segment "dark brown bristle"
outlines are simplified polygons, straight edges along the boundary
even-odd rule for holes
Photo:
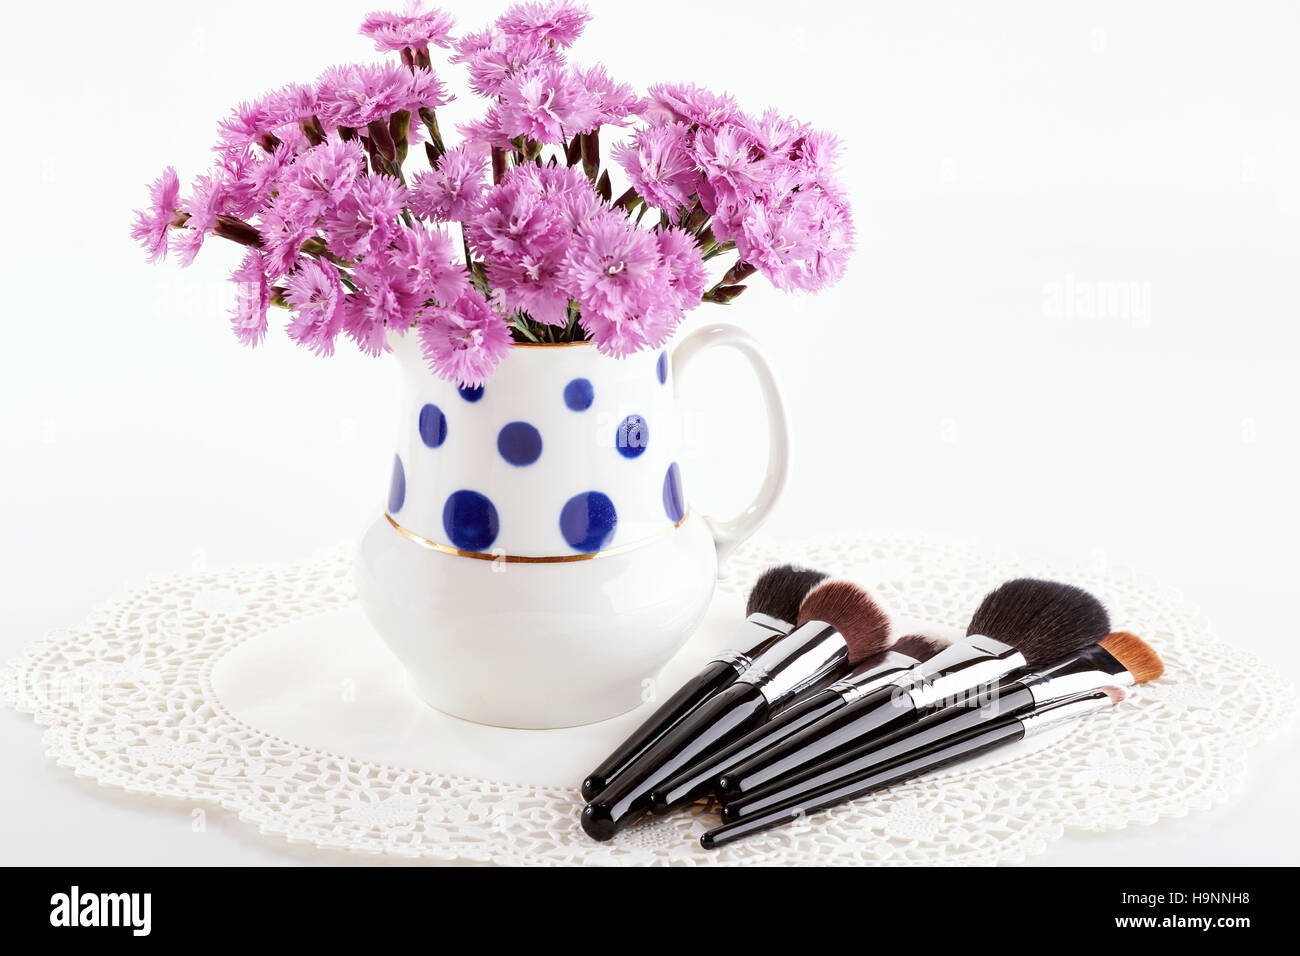
[[[1110,634],[1099,642],[1102,648],[1122,664],[1129,673],[1133,676],[1135,683],[1145,683],[1159,678],[1164,672],[1164,664],[1153,648],[1143,640],[1130,632],[1118,631]]]
[[[1100,601],[1083,589],[1063,583],[1027,578],[1021,578],[1004,583],[989,593],[983,600],[972,617],[966,634],[987,636],[1018,648],[1031,667],[1062,658],[1102,639],[1110,630],[1108,613]]]
[[[911,633],[898,638],[889,649],[908,656],[920,662],[924,662],[949,646],[951,642],[946,638],[940,636],[916,633]]]
[[[760,575],[751,589],[746,609],[746,615],[763,614],[793,625],[797,620],[799,608],[809,591],[828,577],[825,573],[792,565],[782,565],[769,568]]]
[[[869,592],[852,582],[840,580],[830,580],[822,583],[810,591],[799,609],[798,622],[801,625],[810,621],[822,621],[835,627],[844,637],[848,646],[850,664],[855,664],[884,649],[889,642],[891,625],[890,618]]]

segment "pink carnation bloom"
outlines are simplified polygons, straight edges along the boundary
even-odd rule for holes
[[[450,307],[436,307],[424,310],[420,316],[418,330],[422,354],[432,370],[441,377],[469,387],[481,387],[511,346],[511,335],[504,321],[477,292],[470,291]]]
[[[771,156],[786,159],[791,158],[796,148],[810,131],[807,127],[789,118],[781,116],[775,109],[768,109],[759,120],[746,120],[744,124],[753,144],[760,154],[765,157]]]
[[[287,220],[299,226],[311,225],[324,213],[338,205],[351,190],[365,167],[364,148],[358,140],[343,140],[332,138],[304,152],[284,175],[277,201],[280,213]]]
[[[447,151],[440,157],[436,168],[416,175],[411,192],[410,207],[417,215],[441,221],[463,221],[469,218],[485,191],[486,165],[481,156],[476,156],[463,147]]]
[[[475,218],[466,223],[469,241],[477,253],[487,258],[502,255],[518,260],[528,257],[544,257],[569,241],[571,231],[564,217],[563,205],[553,198],[549,199],[541,195],[532,177],[516,169],[510,172],[502,183],[487,192]]]
[[[383,252],[399,227],[398,218],[405,205],[407,193],[406,188],[395,178],[384,175],[371,175],[360,178],[338,204],[326,210],[324,214],[324,227],[330,252],[344,259],[354,259],[359,256]]]
[[[236,336],[242,344],[252,347],[259,345],[267,332],[267,315],[271,299],[271,289],[266,277],[262,254],[257,249],[250,249],[239,266],[230,276],[231,281],[236,284],[236,301],[232,316],[232,327]]]
[[[342,331],[367,355],[378,355],[388,351],[387,333],[390,328],[403,334],[423,303],[412,290],[404,271],[382,255],[357,263],[352,272],[352,280],[359,290],[346,296],[342,319]]]
[[[270,279],[278,279],[292,272],[297,266],[302,244],[309,238],[316,235],[315,229],[302,224],[296,218],[283,216],[283,204],[278,201],[262,216],[259,230],[262,234],[266,273]]]
[[[694,150],[695,158],[713,192],[720,200],[746,196],[760,184],[763,172],[757,164],[754,144],[748,133],[737,125],[728,125],[716,130],[702,130],[695,139]]]
[[[178,253],[182,266],[189,266],[195,259],[207,235],[215,226],[220,215],[228,213],[229,192],[224,176],[219,169],[209,174],[200,175],[196,180],[190,195],[181,206],[182,211],[190,215],[182,232],[173,239],[172,248]]]
[[[592,311],[614,316],[630,313],[643,313],[666,294],[665,279],[656,239],[652,234],[638,228],[620,213],[605,210],[589,219],[578,231],[568,255],[566,283],[581,303],[585,312]]]
[[[220,123],[218,149],[232,148],[239,149],[249,145],[261,145],[264,137],[274,135],[281,139],[287,134],[287,130],[311,118],[315,111],[315,95],[311,87],[295,84],[290,84],[252,101],[241,103],[232,110],[231,115]]]
[[[502,34],[492,34],[486,45],[465,56],[470,79],[470,87],[478,95],[494,99],[504,94],[512,78],[530,69],[562,64],[562,59],[554,48],[544,42],[528,38],[508,37]]]
[[[690,135],[688,127],[681,122],[639,129],[631,144],[620,144],[613,149],[612,156],[623,167],[632,185],[648,204],[671,213],[682,207],[691,206],[691,197],[699,191],[703,179],[689,148]]]
[[[585,7],[570,0],[554,0],[548,3],[529,2],[516,4],[508,9],[496,22],[497,27],[507,35],[543,41],[562,47],[568,47],[580,36],[590,16]]]
[[[471,291],[458,243],[445,232],[418,224],[399,230],[394,246],[387,257],[395,271],[400,271],[402,280],[423,305],[431,301],[443,305],[456,302]]]
[[[545,144],[560,145],[575,134],[589,132],[599,124],[600,113],[596,99],[567,68],[554,64],[548,64],[517,74],[506,84],[501,96],[501,128],[508,138],[522,136]]]
[[[681,229],[670,228],[656,232],[659,249],[664,265],[667,286],[673,295],[681,311],[688,311],[699,305],[708,279],[708,272],[696,240],[691,234]]]
[[[664,300],[648,299],[644,302],[633,304],[618,312],[584,309],[579,322],[602,354],[618,357],[624,357],[646,348],[658,348],[668,340],[680,320],[680,313]]]
[[[728,95],[715,94],[689,83],[660,83],[649,88],[650,101],[646,109],[646,118],[658,122],[681,122],[707,130],[716,129],[725,124],[743,121],[743,115],[735,101]]]
[[[386,120],[397,111],[440,107],[451,100],[435,74],[426,69],[411,70],[398,63],[389,62],[376,64],[356,64],[331,67],[322,74],[316,85],[317,115],[326,126],[362,129],[373,120]]]
[[[498,147],[504,149],[511,149],[510,137],[505,134],[501,124],[501,112],[498,104],[490,107],[482,120],[459,125],[458,129],[467,147]]]
[[[324,264],[314,259],[306,259],[286,282],[286,301],[294,308],[287,332],[292,340],[320,355],[332,355],[334,347],[334,340],[342,329],[344,307],[343,289],[337,268],[331,264]]]
[[[542,166],[526,165],[513,170],[510,175],[513,181],[528,182],[545,203],[558,210],[570,229],[575,230],[605,205],[591,182],[579,168],[563,166]]]
[[[166,257],[168,246],[168,231],[178,215],[177,210],[179,199],[179,179],[173,167],[167,167],[162,174],[150,187],[150,202],[148,207],[135,212],[136,220],[131,230],[131,236],[147,250],[149,262],[158,262]]]
[[[496,293],[497,300],[507,312],[525,312],[534,319],[547,325],[560,326],[567,325],[570,296],[563,285],[565,275],[562,249],[539,257],[525,256],[518,258],[497,257],[488,260],[487,269],[488,278]]]
[[[451,46],[452,40],[450,32],[456,22],[451,15],[435,8],[427,8],[421,0],[409,0],[403,13],[375,11],[367,15],[359,30],[362,35],[374,41],[375,49],[381,52],[397,52],[407,48],[426,54],[430,44],[445,48]]]
[[[626,125],[635,117],[639,115],[644,105],[628,84],[617,83],[610,78],[604,66],[597,64],[576,73],[577,80],[594,100],[598,116],[596,125]]]

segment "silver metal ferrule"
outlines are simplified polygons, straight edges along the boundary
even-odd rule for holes
[[[1099,645],[1094,644],[1061,663],[1037,673],[1021,678],[1020,683],[1030,690],[1036,704],[1097,691],[1104,687],[1131,688],[1135,682],[1133,675],[1114,657]]]
[[[831,685],[827,689],[840,695],[845,703],[850,703],[864,696],[877,688],[891,683],[900,675],[909,671],[917,665],[918,661],[908,655],[893,651],[887,651],[877,665],[859,672],[855,672]]]
[[[1024,729],[1023,739],[1051,729],[1071,720],[1094,713],[1109,710],[1115,704],[1123,691],[1115,687],[1112,693],[1097,691],[1075,696],[1039,709],[1018,718]]]
[[[918,711],[948,702],[966,700],[970,695],[1019,672],[1027,664],[1024,656],[1016,647],[982,635],[971,635],[945,649],[891,682],[904,690]]]
[[[755,655],[766,645],[790,632],[794,625],[766,614],[756,613],[746,618],[734,631],[726,646],[712,658],[713,662],[730,664],[741,675],[754,661]]]
[[[758,655],[751,666],[737,680],[752,684],[760,690],[770,706],[776,707],[840,670],[847,664],[849,655],[847,642],[837,629],[825,622],[810,621],[797,628]]]

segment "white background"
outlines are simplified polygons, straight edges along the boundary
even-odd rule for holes
[[[634,86],[683,77],[732,92],[753,111],[772,104],[843,135],[860,239],[849,277],[829,295],[793,298],[757,286],[729,311],[706,305],[692,321],[737,320],[766,343],[785,385],[797,441],[793,480],[764,534],[780,539],[859,529],[908,529],[1036,554],[1135,567],[1185,591],[1227,640],[1296,675],[1297,485],[1297,264],[1300,260],[1300,17],[1291,3],[1061,4],[657,0],[651,5],[601,1],[574,60],[600,60]],[[7,657],[49,628],[73,624],[123,584],[146,574],[283,558],[354,538],[380,505],[390,464],[396,382],[389,362],[350,355],[318,361],[277,335],[258,355],[241,350],[225,327],[234,249],[207,249],[195,268],[149,267],[127,237],[131,210],[166,163],[190,178],[209,162],[215,124],[231,103],[337,62],[374,56],[354,29],[368,5],[358,2],[79,3],[9,9],[1,58],[7,109],[3,212],[4,336],[0,348],[1,653]],[[288,847],[224,818],[193,835],[187,809],[104,791],[48,764],[29,718],[0,712],[0,863],[276,863],[337,858]],[[1255,755],[1247,792],[1226,809],[1101,837],[1067,836],[1036,863],[1293,863],[1297,847],[1298,749],[1287,740]],[[737,363],[716,357],[716,386],[696,389],[700,439],[688,475],[696,505],[728,510],[756,486],[763,455],[755,391]],[[476,28],[497,6],[449,0],[465,28]],[[474,117],[477,105],[462,101],[443,126]]]

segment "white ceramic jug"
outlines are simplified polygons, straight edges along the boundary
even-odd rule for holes
[[[763,522],[783,488],[789,462],[785,414],[771,371],[753,339],[735,326],[713,325],[688,335],[673,351],[646,351],[620,360],[602,356],[588,343],[513,347],[482,389],[462,389],[434,375],[423,362],[414,334],[392,341],[404,377],[404,399],[387,508],[364,535],[354,576],[367,617],[406,668],[414,691],[431,706],[464,719],[507,727],[550,728],[588,723],[624,713],[641,703],[643,691],[698,625],[713,594],[718,563]],[[770,448],[767,474],[756,499],[736,517],[721,521],[691,510],[677,459],[682,427],[675,386],[699,351],[716,346],[734,347],[749,360],[761,385],[769,424]]]

